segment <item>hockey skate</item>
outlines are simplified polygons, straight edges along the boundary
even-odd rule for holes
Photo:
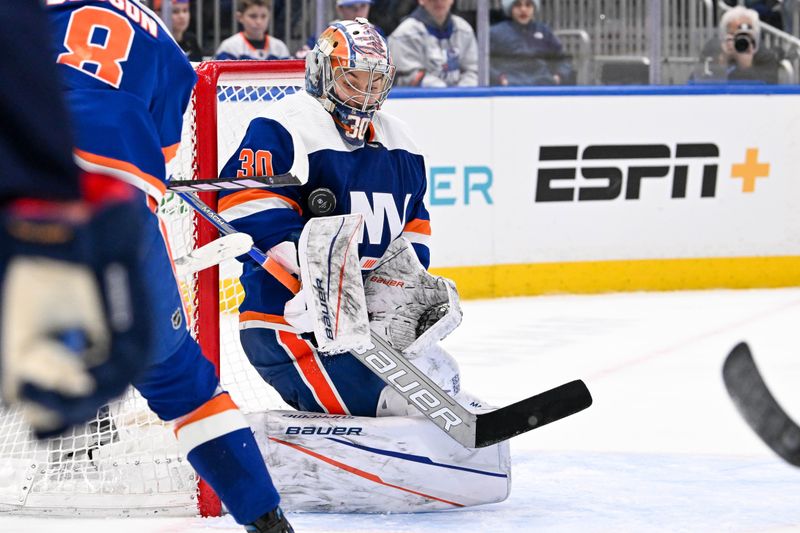
[[[287,520],[281,508],[277,507],[264,515],[251,524],[245,526],[245,530],[249,533],[294,533],[294,530]]]

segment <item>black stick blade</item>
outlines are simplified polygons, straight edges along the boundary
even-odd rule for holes
[[[515,436],[569,416],[588,408],[592,403],[592,397],[586,385],[580,380],[575,380],[526,399],[493,411],[477,415],[475,448],[479,448],[503,441]]]
[[[760,438],[777,454],[792,465],[800,467],[800,428],[779,405],[767,387],[756,365],[748,345],[743,342],[735,347],[726,358],[722,369],[723,379],[729,394],[740,414]]]

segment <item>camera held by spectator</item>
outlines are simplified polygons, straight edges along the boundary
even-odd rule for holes
[[[756,12],[738,5],[725,12],[721,18],[718,31],[719,37],[706,43],[700,55],[700,60],[693,73],[690,81],[699,82],[721,82],[740,81],[747,82],[778,83],[779,60],[776,53],[763,46],[759,18]]]
[[[750,25],[746,23],[742,23],[738,27],[732,37],[734,50],[738,53],[746,53],[750,52],[754,53],[757,49],[758,43],[758,35]]]

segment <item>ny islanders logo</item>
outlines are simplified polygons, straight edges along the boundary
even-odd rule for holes
[[[384,229],[387,225],[390,233],[387,243],[400,236],[406,223],[406,214],[411,197],[410,193],[406,194],[403,201],[402,211],[399,211],[394,196],[390,193],[375,192],[371,194],[371,201],[366,192],[358,191],[350,191],[350,213],[361,213],[364,217],[364,223],[360,243],[379,245],[384,241]]]

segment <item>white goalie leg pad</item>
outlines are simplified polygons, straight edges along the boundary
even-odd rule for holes
[[[305,304],[311,318],[319,352],[333,354],[370,346],[370,335],[364,289],[357,249],[363,218],[360,214],[312,218],[305,225],[298,244],[298,251],[303,289]]]
[[[281,506],[288,511],[399,513],[445,510],[503,501],[510,493],[510,459],[508,442],[477,449],[465,449],[422,416],[372,418],[289,411],[275,411],[247,416],[275,484],[281,496]]]
[[[449,279],[432,275],[425,270],[409,242],[401,237],[392,242],[377,267],[368,276],[364,285],[371,329],[411,359],[443,339],[460,324],[462,317],[460,302],[454,283]]]
[[[267,251],[267,256],[279,264],[286,270],[292,274],[299,276],[300,274],[300,269],[298,261],[298,256],[297,247],[293,242],[285,241],[274,246]]]

